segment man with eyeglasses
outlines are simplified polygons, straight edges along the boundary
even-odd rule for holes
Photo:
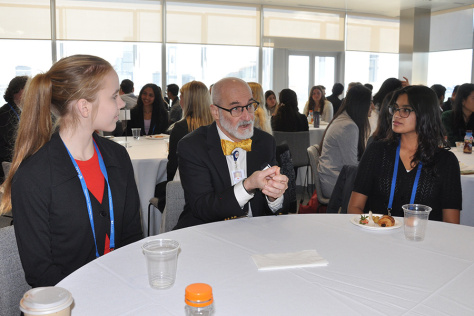
[[[237,78],[226,78],[219,81],[213,86],[211,112],[215,122],[211,125],[202,127],[189,134],[178,143],[179,171],[185,195],[185,206],[175,229],[206,223],[243,217],[260,216],[286,213],[288,201],[284,197],[288,184],[288,179],[276,165],[276,146],[274,138],[269,134],[254,128],[254,112],[259,104],[252,97],[252,92],[246,82]]]

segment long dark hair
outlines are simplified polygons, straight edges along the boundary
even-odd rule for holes
[[[265,96],[265,107],[267,110],[271,110],[268,107],[267,102],[266,102],[269,96],[270,97],[272,95],[274,95],[276,99],[276,96],[274,92],[271,90],[267,90],[265,93],[264,98]]]
[[[452,123],[454,128],[452,129],[455,131],[461,130],[461,134],[465,134],[465,124],[463,110],[463,103],[470,95],[474,90],[474,84],[470,83],[466,83],[461,85],[458,89],[453,107],[453,121]],[[471,116],[472,118],[472,113]],[[469,122],[469,117],[468,120]]]
[[[325,103],[326,97],[325,99],[324,93],[321,87],[319,86],[313,86],[310,91],[308,102],[308,111],[312,110],[314,111],[316,104],[312,97],[314,90],[318,89],[321,93],[321,98],[319,102],[320,110],[320,111],[318,112],[323,113]]]
[[[410,164],[413,166],[420,161],[425,165],[429,167],[433,162],[433,158],[440,145],[446,146],[444,139],[443,127],[441,119],[441,114],[439,107],[438,99],[435,92],[426,86],[417,85],[406,87],[395,92],[392,99],[395,103],[399,96],[406,94],[410,105],[414,109],[416,117],[416,132],[418,136],[418,147]],[[393,142],[398,143],[400,139],[400,134],[394,132],[391,128],[387,133],[387,140]]]
[[[152,107],[153,112],[154,110],[158,111],[159,115],[167,115],[166,106],[163,100],[161,92],[161,88],[155,84],[151,83],[149,83],[142,87],[140,91],[137,101],[137,107],[141,109],[143,111],[144,104],[143,103],[142,96],[141,98],[143,91],[147,88],[151,88],[153,91],[155,98]]]
[[[294,90],[288,89],[283,89],[279,95],[280,104],[275,115],[272,119],[272,126],[273,130],[278,131],[289,132],[293,132],[297,131],[296,127],[299,125],[297,124],[298,118],[298,105],[297,96]]]
[[[392,125],[392,116],[389,111],[389,106],[395,102],[392,100],[395,90],[387,94],[384,99],[380,108],[377,125],[376,129],[372,135],[374,141],[380,140],[385,138],[387,134],[387,131],[391,129]]]
[[[374,104],[378,107],[381,105],[384,99],[387,94],[396,90],[402,88],[402,83],[399,79],[395,78],[387,78],[382,84],[380,88],[376,94],[374,95],[373,100]]]
[[[371,91],[367,88],[361,85],[358,85],[351,88],[348,92],[338,111],[327,128],[320,143],[320,152],[322,152],[322,148],[324,143],[324,139],[327,131],[336,118],[341,115],[344,111],[347,113],[357,126],[359,130],[358,141],[358,161],[361,158],[366,146],[366,141],[369,135],[370,127],[368,118],[368,114],[371,103]]]

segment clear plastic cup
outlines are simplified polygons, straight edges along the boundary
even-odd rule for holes
[[[429,216],[432,209],[431,207],[419,204],[407,204],[402,206],[404,213],[404,230],[406,239],[413,241],[423,241],[425,236],[426,228]]]
[[[73,302],[73,297],[69,291],[60,287],[38,287],[30,290],[26,292],[20,302],[20,309],[24,314],[26,316],[40,315],[45,316],[71,316],[71,305]]]
[[[456,142],[456,147],[458,152],[463,152],[464,148],[464,142]]]
[[[141,129],[139,128],[132,128],[132,133],[133,137],[135,140],[139,140],[141,132]]]
[[[170,287],[174,284],[176,276],[177,261],[177,257],[180,245],[177,241],[169,239],[156,239],[147,242],[141,247],[146,258],[148,273],[149,283],[152,288],[159,289],[165,289]]]

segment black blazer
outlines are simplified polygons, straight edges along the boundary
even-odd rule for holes
[[[77,269],[96,258],[95,246],[85,198],[77,174],[59,134],[55,133],[49,142],[33,155],[21,163],[20,167],[14,176],[12,186],[12,208],[19,251],[27,282],[33,287],[44,286],[52,286]],[[135,183],[133,169],[129,156],[124,147],[94,134],[94,138],[103,157],[106,167],[113,199],[115,224],[116,249],[143,238],[140,220],[138,191]],[[105,235],[110,227],[107,193],[103,198],[103,208],[90,193],[93,207],[93,214],[98,250],[101,256],[104,251]]]
[[[163,108],[160,109],[161,104],[157,106],[153,106],[152,116],[148,133],[149,134],[145,133],[143,107],[135,106],[130,112],[131,118],[127,125],[127,135],[132,136],[131,129],[134,128],[141,128],[141,135],[152,135],[164,133],[168,127],[168,115],[167,111]]]
[[[247,207],[241,208],[236,199],[227,164],[223,151],[215,122],[210,125],[201,127],[184,137],[178,144],[179,170],[185,196],[185,206],[175,229],[206,223],[224,220],[228,218],[244,216],[247,211]],[[276,165],[276,147],[274,138],[269,134],[258,129],[254,129],[254,135],[252,139],[252,150],[247,153],[247,177],[267,164]],[[257,190],[250,202],[253,217],[275,214],[269,208],[265,196],[261,191]],[[288,198],[285,192],[284,206],[279,213],[287,209],[287,203]]]

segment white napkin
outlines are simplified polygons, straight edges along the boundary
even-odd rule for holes
[[[306,267],[326,266],[329,263],[325,259],[318,254],[316,250],[303,250],[303,251],[288,253],[284,253],[252,255],[252,258],[257,266],[258,270],[272,270],[293,268]]]

